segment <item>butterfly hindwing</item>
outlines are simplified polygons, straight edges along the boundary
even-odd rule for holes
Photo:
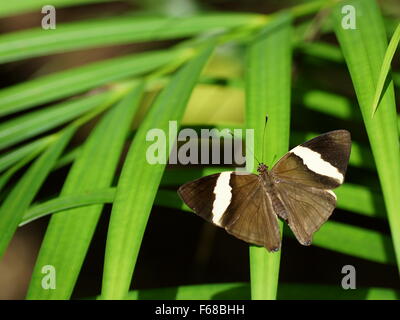
[[[186,204],[196,213],[208,221],[227,230],[227,232],[247,242],[265,247],[270,251],[277,251],[280,247],[280,235],[277,221],[277,217],[274,213],[269,199],[261,185],[261,179],[258,175],[252,174],[244,174],[233,172],[222,172],[224,173],[207,176],[184,185],[179,188],[178,193]]]
[[[304,245],[311,245],[313,235],[330,216],[332,213],[336,205],[336,196],[331,190],[324,190],[317,188],[300,186],[295,184],[283,182],[276,184],[276,189],[287,211],[286,221],[299,242]]]
[[[240,188],[232,188],[233,195],[231,203],[227,210],[224,222],[224,227],[228,232],[236,237],[245,241],[256,245],[263,246],[269,251],[276,251],[280,249],[281,243],[280,234],[277,215],[274,213],[269,196],[265,192],[262,186],[261,177],[257,175],[246,175],[253,177],[255,181],[254,185],[250,188],[245,184]],[[232,186],[239,185],[244,176],[240,174],[234,174],[232,177]],[[250,195],[244,190],[251,190]]]

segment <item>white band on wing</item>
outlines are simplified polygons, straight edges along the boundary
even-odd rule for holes
[[[213,216],[212,220],[214,224],[220,225],[221,218],[231,202],[232,195],[231,191],[232,189],[230,185],[230,178],[232,172],[222,172],[218,178],[213,192],[215,195],[215,199],[213,203],[213,207],[212,212]]]
[[[304,164],[311,170],[318,174],[332,178],[338,181],[340,184],[343,183],[344,178],[343,174],[340,173],[337,168],[330,163],[322,159],[320,154],[306,147],[298,146],[290,151],[302,159]]]

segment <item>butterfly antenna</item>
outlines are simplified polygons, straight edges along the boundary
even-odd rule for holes
[[[262,160],[264,160],[264,150],[265,136],[268,118],[268,114],[267,116],[266,114],[264,127],[263,134],[262,149]]]
[[[249,149],[250,152],[255,160],[257,161],[258,165],[260,165],[260,161],[256,158],[254,153],[253,151]],[[235,138],[233,133],[232,133],[230,129],[229,128],[229,133],[232,137],[233,140]],[[246,149],[247,151],[247,148]]]

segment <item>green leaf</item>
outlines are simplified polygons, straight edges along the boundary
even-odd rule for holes
[[[246,77],[246,127],[255,130],[255,136],[254,153],[256,158],[266,162],[269,166],[287,151],[289,146],[290,108],[291,66],[291,18],[286,14],[278,17],[264,28],[250,44],[247,50]],[[262,247],[250,246],[250,262],[252,299],[275,299],[277,290],[280,258],[280,251],[276,253],[270,253]],[[268,122],[266,127],[265,142],[263,147],[263,137],[266,114],[268,118]],[[264,146],[268,146],[263,155]],[[283,223],[279,222],[281,231]],[[256,167],[251,169],[255,171]]]
[[[125,297],[128,292],[139,249],[150,212],[165,166],[165,164],[149,164],[146,158],[146,153],[151,143],[146,138],[148,131],[155,128],[161,129],[166,134],[169,130],[169,121],[176,121],[180,124],[187,102],[196,83],[200,73],[212,50],[213,46],[209,46],[179,70],[160,94],[143,121],[136,134],[124,164],[118,183],[116,195],[112,210],[107,238],[102,290],[102,299],[119,299]],[[171,151],[172,143],[168,143],[167,155]]]
[[[378,7],[374,0],[355,0],[353,1],[344,1],[337,5],[333,13],[335,30],[347,64],[358,99],[377,169],[386,206],[393,241],[398,263],[400,266],[400,204],[399,200],[400,192],[400,168],[399,137],[397,123],[397,115],[392,81],[389,83],[381,98],[378,108],[373,119],[371,119],[372,103],[387,45],[386,34]],[[342,6],[347,4],[355,6],[357,29],[343,29],[341,22],[343,17],[341,10]]]
[[[0,63],[2,63],[34,57],[80,49],[111,45],[171,39],[193,36],[199,33],[224,30],[258,22],[263,17],[255,14],[239,13],[221,13],[179,18],[175,17],[157,17],[141,18],[129,16],[74,22],[66,24],[57,24],[56,30],[46,32],[37,28],[30,30],[14,32],[0,36]]]
[[[378,107],[380,98],[381,98],[384,87],[390,68],[392,60],[400,40],[400,25],[399,23],[394,33],[388,46],[385,54],[377,83],[377,87],[376,89],[372,107],[372,117],[373,117]]]
[[[24,140],[40,134],[51,129],[55,128],[92,110],[100,105],[113,95],[109,92],[105,92],[88,96],[57,104],[56,105],[25,114],[0,124],[0,149],[8,147]]]
[[[115,197],[116,188],[106,188],[104,189],[99,189],[81,194],[62,195],[42,203],[31,206],[23,216],[19,226],[22,226],[47,215],[69,210],[70,209],[84,207],[96,204],[112,203]],[[160,189],[156,196],[155,202],[157,205],[189,211],[191,211],[177,196],[175,192]]]
[[[103,207],[102,205],[94,205],[87,207],[67,210],[52,216],[49,224],[38,256],[26,299],[69,299],[71,295],[92,238]],[[139,85],[103,117],[84,144],[80,157],[76,159],[65,181],[61,194],[63,196],[79,193],[87,193],[95,189],[109,187],[112,182],[129,128],[140,101],[143,86]],[[57,269],[57,288],[53,290],[44,290],[41,285],[42,277],[42,267],[49,264]]]
[[[39,204],[34,204],[25,212],[19,225],[22,226],[47,215],[69,210],[70,209],[85,207],[96,204],[113,203],[115,196],[116,188],[106,188],[104,189],[96,189],[92,191],[85,191],[85,193],[62,195]],[[173,208],[177,208],[182,210],[191,211],[177,196],[175,192],[160,189],[156,196],[155,203],[158,205]]]
[[[49,1],[43,0],[26,0],[22,1],[3,2],[0,7],[0,17],[24,13],[28,11],[41,11],[41,8],[46,5],[49,5]],[[52,5],[58,8],[65,7],[82,5],[83,4],[95,3],[110,2],[116,0],[51,0],[51,5]]]
[[[125,56],[94,63],[45,76],[25,82],[0,90],[0,116],[11,114],[41,104],[64,98],[113,81],[142,74],[156,69],[165,64],[188,54],[188,50],[168,50],[164,51],[156,51],[145,53]]]
[[[61,168],[70,164],[79,156],[81,152],[82,146],[79,146],[75,148],[69,151],[68,151],[63,155],[60,158],[57,162],[54,167],[54,170]]]
[[[71,209],[93,205],[98,204],[112,203],[114,199],[116,188],[106,188],[104,189],[97,189],[94,191],[81,194],[61,195],[60,196],[42,203],[33,205],[27,210],[23,216],[19,226],[22,226],[47,215],[52,214]]]
[[[52,140],[52,136],[48,136],[28,143],[4,154],[0,158],[0,172],[7,169],[20,160],[24,158],[28,155],[37,151],[38,150],[43,150]]]
[[[10,168],[3,173],[0,178],[0,192],[6,186],[8,182],[17,172],[28,164],[34,159],[42,153],[42,151],[48,146],[41,146],[40,148],[36,148],[27,154],[10,167]],[[54,138],[55,137],[51,135],[50,140]]]
[[[61,133],[57,140],[53,142],[43,154],[33,163],[22,177],[13,188],[8,196],[5,200],[0,208],[0,257],[2,256],[17,227],[20,222],[23,215],[27,209],[43,183],[57,159],[72,136],[75,130],[75,127],[71,127]]]

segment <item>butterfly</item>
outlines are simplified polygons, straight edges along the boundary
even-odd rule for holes
[[[217,226],[221,227],[234,236],[251,244],[264,247],[271,252],[279,251],[281,244],[281,240],[278,222],[278,217],[286,221],[297,239],[301,244],[307,246],[311,244],[313,235],[330,216],[335,208],[337,199],[335,194],[332,190],[343,183],[351,151],[351,134],[345,130],[336,130],[325,133],[297,146],[287,153],[269,170],[265,164],[260,163],[257,169],[258,174],[228,171],[203,177],[183,185],[178,189],[178,193],[181,198],[196,214]]]

